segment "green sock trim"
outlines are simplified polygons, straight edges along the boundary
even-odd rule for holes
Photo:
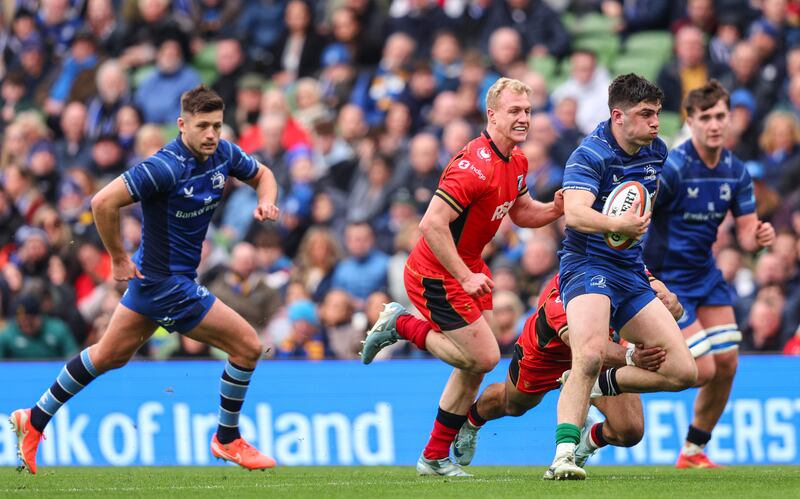
[[[573,424],[565,423],[557,424],[556,435],[556,444],[569,443],[578,444],[580,440],[581,431],[579,427]]]

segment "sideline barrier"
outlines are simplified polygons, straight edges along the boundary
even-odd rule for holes
[[[364,366],[355,361],[267,361],[260,363],[245,402],[241,424],[243,436],[283,465],[414,465],[433,425],[440,393],[450,371],[442,362],[430,360],[395,360]],[[125,368],[103,376],[59,411],[49,426],[39,452],[40,465],[206,465],[216,463],[209,450],[210,437],[216,427],[219,377],[224,365],[219,361],[171,361],[163,362],[134,362]],[[800,464],[800,358],[777,356],[742,356],[731,400],[708,448],[709,457],[722,464]],[[556,393],[549,394],[539,407],[520,418],[508,418],[488,424],[481,432],[475,465],[544,465],[550,462],[554,448]],[[630,449],[606,448],[590,464],[674,464],[691,417],[695,389],[681,393],[644,395],[645,437],[638,446]],[[59,362],[5,363],[0,363],[0,379],[6,380],[0,398],[0,465],[9,466],[17,464],[15,438],[6,422],[8,414],[16,408],[30,405],[53,381],[63,364]],[[502,381],[505,376],[508,359],[504,359],[486,382]]]

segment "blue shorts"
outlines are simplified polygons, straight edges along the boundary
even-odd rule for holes
[[[128,287],[120,302],[126,307],[149,318],[165,329],[170,332],[187,333],[196,327],[208,313],[216,298],[210,291],[187,276],[175,275],[159,280],[143,279],[134,279],[129,282]]]
[[[609,297],[611,301],[611,327],[617,331],[621,330],[633,317],[656,297],[651,287],[643,266],[639,269],[620,269],[598,259],[570,253],[563,253],[560,262],[560,285],[561,295],[565,308],[570,300],[577,296],[588,294],[601,294]]]
[[[678,321],[679,328],[685,329],[697,320],[697,308],[705,306],[733,306],[733,299],[730,287],[716,266],[701,273],[694,273],[688,276],[686,272],[662,270],[656,275],[671,291],[675,293],[684,309],[684,314]],[[712,327],[701,331],[686,340],[695,359],[708,353],[717,354],[738,348],[742,336],[736,324],[728,324]]]

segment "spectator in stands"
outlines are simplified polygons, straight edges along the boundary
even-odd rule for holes
[[[3,262],[7,257],[13,243],[18,229],[24,224],[24,220],[16,208],[11,197],[4,189],[0,189],[0,262]]]
[[[557,246],[555,240],[542,233],[531,238],[525,243],[523,254],[520,260],[521,274],[519,280],[521,298],[529,306],[534,306],[542,286],[547,282],[558,269],[558,260],[556,254]]]
[[[334,271],[331,284],[333,288],[342,288],[358,300],[359,306],[372,292],[384,289],[386,285],[386,271],[388,260],[388,256],[375,248],[375,243],[373,229],[368,223],[349,223],[345,230],[345,245],[347,252],[347,257],[338,264]]]
[[[38,27],[47,43],[51,46],[56,56],[60,58],[65,54],[72,41],[82,24],[82,20],[72,11],[69,0],[42,0],[40,6],[37,16],[37,21]]]
[[[733,49],[737,43],[741,40],[741,30],[734,16],[729,13],[724,12],[720,13],[719,22],[715,33],[709,42],[709,57],[711,62],[719,66],[725,66],[729,65],[730,60]]]
[[[86,18],[85,27],[94,37],[97,42],[98,51],[101,56],[112,57],[118,57],[122,50],[122,30],[117,18],[117,14],[111,0],[88,0],[86,3]]]
[[[127,67],[138,68],[152,63],[156,57],[157,47],[164,39],[170,38],[178,42],[184,55],[189,53],[189,34],[191,28],[186,21],[170,13],[170,0],[136,0],[136,14],[135,19],[128,20],[122,30],[121,43],[124,49],[119,58],[121,63]]]
[[[6,126],[12,122],[18,112],[25,110],[31,105],[24,100],[26,91],[25,84],[24,75],[17,71],[8,74],[3,80],[0,87],[0,133],[4,130]]]
[[[356,73],[352,56],[348,48],[344,44],[334,43],[329,45],[322,51],[321,64],[322,69],[319,76],[319,82],[324,101],[331,110],[338,110],[349,100],[356,77]]]
[[[559,135],[555,128],[552,117],[546,113],[540,112],[532,115],[529,129],[530,131],[529,140],[538,142],[547,148],[547,154],[555,163],[561,167],[566,164],[566,162],[574,148],[573,144],[561,137]]]
[[[732,150],[741,159],[746,161],[757,159],[759,155],[757,126],[755,122],[756,112],[756,101],[752,94],[743,87],[732,92],[730,97],[731,113],[731,126],[726,138],[725,147]]]
[[[353,322],[355,312],[353,302],[348,293],[340,289],[333,289],[326,294],[320,305],[318,313],[327,345],[327,349],[333,358],[347,360],[358,359],[364,332],[356,327]]]
[[[27,225],[22,227],[18,230],[16,235],[17,249],[9,258],[9,263],[18,268],[25,280],[32,278],[45,279],[47,276],[48,264],[50,253],[49,241],[46,232],[32,225]]]
[[[763,154],[760,161],[764,169],[764,180],[767,185],[774,190],[778,189],[781,177],[787,166],[800,156],[800,124],[792,114],[784,112],[774,111],[767,116],[763,131],[759,139],[759,145]]]
[[[126,105],[119,110],[115,118],[119,143],[122,148],[126,164],[129,164],[135,157],[137,153],[135,149],[137,134],[144,128],[143,123],[144,119],[138,109],[132,105]],[[150,129],[155,126],[161,131],[161,128],[151,124],[146,126]],[[154,153],[164,144],[162,142],[159,147],[154,150],[147,148]]]
[[[309,77],[303,77],[296,81],[294,85],[294,116],[301,127],[308,131],[312,130],[313,126],[316,121],[328,118],[330,114],[328,107],[323,103],[320,85],[316,79]]]
[[[321,300],[331,288],[331,283],[334,269],[343,256],[341,248],[333,232],[326,228],[318,227],[311,227],[304,236],[295,259],[295,264],[291,273],[293,281],[301,283],[304,288],[315,301]]]
[[[526,178],[526,183],[533,197],[537,200],[544,202],[553,201],[555,193],[561,186],[564,170],[563,166],[556,165],[550,157],[545,146],[535,141],[528,141],[523,143],[521,148],[528,161],[528,175]]]
[[[290,304],[287,311],[291,329],[286,337],[275,347],[275,359],[294,359],[321,360],[326,357],[326,351],[323,334],[315,304],[309,300],[301,299]]]
[[[132,99],[130,93],[127,77],[123,66],[116,60],[110,59],[100,65],[96,74],[96,81],[97,95],[89,101],[87,112],[87,123],[86,127],[88,138],[95,139],[102,134],[106,134],[114,132],[116,128],[116,114],[121,107],[130,103]]]
[[[457,119],[445,125],[442,134],[441,146],[438,161],[438,165],[446,165],[471,139],[475,134],[472,126],[465,120],[461,119]]]
[[[421,216],[426,209],[437,188],[441,172],[441,168],[438,162],[439,158],[439,140],[433,135],[429,133],[420,133],[413,138],[410,145],[409,162],[410,170],[403,185],[408,189],[417,206],[417,211]]]
[[[402,32],[407,34],[417,42],[416,56],[420,58],[430,58],[430,51],[437,33],[441,31],[451,29],[455,24],[453,19],[446,15],[442,7],[435,2],[427,0],[410,0],[408,1],[392,2],[389,12],[390,18],[388,24],[390,33]]]
[[[636,32],[650,30],[662,30],[667,28],[670,18],[670,11],[672,2],[665,0],[603,0],[601,6],[603,14],[615,20],[614,29],[624,37]]]
[[[41,296],[26,294],[19,297],[14,306],[14,319],[8,322],[0,332],[0,358],[9,359],[34,359],[65,358],[77,353],[78,347],[66,324],[59,319],[42,314],[40,307]]]
[[[687,0],[686,3],[685,15],[672,22],[669,29],[675,34],[683,27],[689,25],[694,26],[700,29],[707,38],[714,35],[717,30],[717,18],[713,0]]]
[[[373,157],[368,166],[366,172],[360,172],[355,178],[348,196],[346,220],[350,222],[371,222],[384,214],[387,208],[391,186],[390,184],[392,169],[391,159],[378,153]]]
[[[33,145],[29,152],[28,163],[28,169],[32,175],[35,187],[44,197],[47,202],[51,203],[55,203],[57,196],[57,191],[60,175],[56,168],[56,160],[52,142],[48,140],[42,140]]]
[[[462,49],[461,44],[457,36],[452,31],[442,31],[435,34],[432,45],[431,52],[431,63],[434,76],[436,83],[437,93],[443,91],[454,91],[458,88],[460,75],[462,68]]]
[[[266,83],[262,77],[255,73],[247,73],[237,80],[236,95],[232,113],[225,113],[224,123],[231,127],[240,139],[238,143],[244,149],[241,139],[246,133],[252,135],[260,117],[262,96],[264,87]],[[258,148],[257,141],[253,144],[247,144],[247,152],[251,153]]]
[[[21,63],[22,54],[26,47],[30,47],[34,43],[38,45],[42,45],[41,35],[37,27],[34,15],[31,11],[23,7],[21,7],[16,10],[11,24],[11,28],[5,43],[3,53],[3,58],[5,69],[12,70],[19,67]]]
[[[241,12],[241,0],[201,0],[197,2],[191,2],[191,18],[195,28],[194,32],[205,40],[211,40],[220,35],[230,35],[233,31],[233,26],[237,18]]]
[[[238,313],[258,331],[262,331],[280,306],[280,297],[277,291],[268,286],[266,282],[266,275],[257,268],[255,247],[247,242],[239,242],[233,247],[227,270],[222,273],[209,283],[208,289]]]
[[[316,176],[321,180],[319,184],[345,191],[349,188],[355,161],[355,154],[351,146],[336,134],[334,122],[328,117],[317,120],[313,125],[311,137],[312,141],[312,159]]]
[[[408,84],[403,92],[398,98],[398,102],[404,104],[410,116],[410,129],[412,133],[415,133],[424,127],[431,109],[436,93],[436,81],[429,63],[424,61],[419,61],[414,64],[409,80]],[[402,131],[406,134],[410,131],[406,128]],[[395,103],[390,106],[389,112],[391,112],[392,108]]]
[[[200,84],[200,78],[196,71],[185,64],[186,54],[182,48],[180,40],[174,37],[166,37],[159,43],[156,58],[156,70],[142,82],[135,94],[135,102],[142,111],[146,122],[160,124],[171,124],[180,113],[180,97],[186,91]],[[153,99],[157,95],[159,99]]]
[[[514,29],[509,27],[500,27],[490,34],[488,45],[488,53],[490,64],[490,71],[495,73],[494,79],[509,74],[513,66],[523,58],[522,43],[521,34]],[[491,83],[485,82],[490,87]]]
[[[211,87],[222,98],[226,105],[225,123],[235,126],[237,84],[244,74],[246,69],[246,63],[240,41],[233,37],[227,37],[216,41],[215,60],[216,78]],[[260,92],[263,81],[257,86],[258,94],[258,102],[260,103]]]
[[[759,124],[763,117],[769,112],[776,96],[777,89],[775,79],[778,75],[772,70],[765,70],[760,67],[761,61],[758,53],[751,40],[743,40],[734,47],[730,61],[730,71],[721,75],[718,80],[731,92],[741,88],[748,90],[752,95],[756,103],[754,121]]]
[[[362,65],[374,65],[378,62],[380,55],[380,47],[387,45],[388,19],[383,7],[377,0],[344,0],[343,3],[345,7],[353,12],[358,26],[357,39],[360,49],[356,62]],[[337,2],[331,2],[334,6]]]
[[[43,43],[37,39],[24,43],[21,49],[19,70],[23,78],[25,84],[26,92],[23,99],[33,103],[37,106],[42,106],[46,99],[48,91],[46,78],[48,75],[48,61]]]
[[[551,55],[559,58],[567,53],[570,42],[568,34],[557,14],[543,0],[498,0],[491,3],[484,14],[483,26],[481,32],[481,43],[484,48],[488,47],[489,38],[494,31],[502,27],[513,27],[522,37],[522,49],[524,53],[534,56],[540,56]]]
[[[592,132],[598,123],[609,118],[609,112],[607,102],[607,95],[610,78],[608,71],[603,66],[598,66],[596,54],[589,50],[575,50],[570,58],[570,78],[555,89],[552,94],[552,99],[557,102],[569,97],[575,99],[577,103],[577,126],[584,135]]]
[[[61,138],[54,144],[56,164],[58,169],[63,171],[74,166],[87,167],[91,157],[91,145],[89,139],[85,136],[87,113],[86,105],[78,101],[73,101],[66,105],[61,116],[60,123]]]
[[[509,355],[513,353],[516,341],[519,335],[517,324],[525,310],[519,297],[514,293],[510,291],[499,291],[493,295],[494,317],[494,322],[492,330],[499,344],[501,355]]]
[[[94,87],[95,75],[95,69],[98,63],[95,38],[89,32],[80,32],[72,39],[69,52],[65,54],[55,71],[54,80],[51,84],[49,94],[43,108],[46,114],[52,117],[60,115],[66,103],[73,99],[84,102],[97,92]]]
[[[276,84],[284,86],[300,78],[315,76],[319,68],[321,51],[324,45],[323,41],[316,31],[313,22],[310,4],[305,0],[290,0],[286,5],[284,20],[286,29],[277,40],[273,49],[271,62],[266,69]]]
[[[360,74],[354,86],[351,101],[362,109],[367,123],[371,126],[376,126],[382,123],[390,105],[394,101],[401,95],[408,82],[408,68],[417,43],[412,38],[403,33],[394,33],[387,39],[381,59],[375,71],[366,71]]]
[[[33,177],[29,171],[15,164],[11,164],[3,169],[3,187],[5,191],[9,196],[17,211],[22,216],[25,223],[31,223],[35,212],[44,205],[45,201],[41,194],[36,189],[33,183]]]
[[[80,272],[75,281],[75,295],[78,305],[91,294],[95,287],[103,284],[111,278],[111,257],[99,246],[99,242],[84,240],[78,243],[77,252],[77,258],[80,268]]]
[[[742,331],[743,335],[742,342],[740,347],[743,352],[754,352],[773,351],[781,349],[781,340],[780,336],[781,326],[781,315],[785,300],[783,293],[778,286],[769,286],[760,290],[757,297],[749,310],[747,325]]]
[[[706,62],[706,50],[703,32],[697,27],[693,25],[685,25],[676,33],[675,46],[675,57],[663,66],[659,73],[657,80],[659,86],[664,91],[663,110],[677,112],[682,111],[682,103],[688,92],[705,84],[711,76],[717,71]]]
[[[111,181],[126,170],[127,166],[125,161],[124,152],[119,142],[117,134],[106,134],[98,137],[92,147],[91,155],[92,159],[89,165],[89,170],[102,185]]]

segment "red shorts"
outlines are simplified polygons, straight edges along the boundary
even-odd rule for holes
[[[407,294],[411,302],[427,320],[435,331],[449,331],[459,329],[475,322],[481,317],[484,310],[492,310],[493,304],[491,292],[477,299],[469,297],[455,278],[445,271],[425,268],[410,260],[406,264],[404,271],[404,281]],[[481,268],[472,272],[483,272],[491,278],[491,273],[484,262]]]
[[[549,357],[534,349],[530,352],[524,352],[522,345],[516,343],[514,353],[509,369],[509,378],[519,392],[530,394],[541,394],[559,388],[560,384],[558,380],[566,370],[571,369],[571,359],[558,359]]]

